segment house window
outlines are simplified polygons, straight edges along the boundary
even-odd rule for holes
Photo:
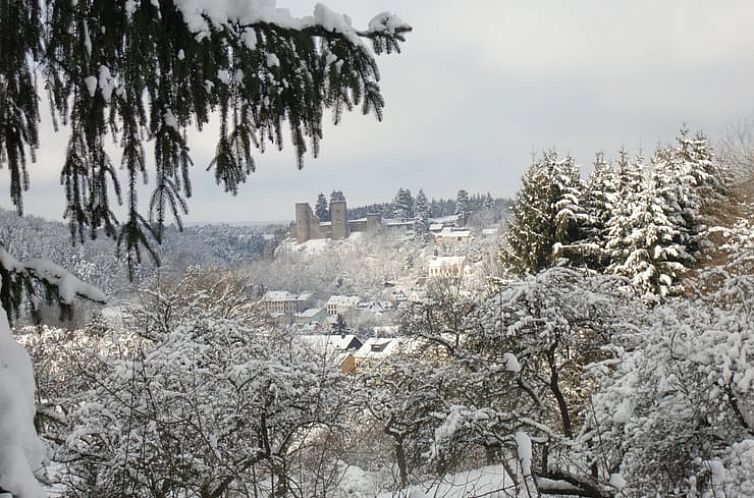
[[[381,343],[375,343],[371,344],[371,351],[374,352],[383,352],[387,346],[388,342],[385,342]]]

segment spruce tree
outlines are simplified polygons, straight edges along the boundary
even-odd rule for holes
[[[684,126],[678,135],[676,147],[667,154],[667,166],[672,172],[675,182],[673,195],[686,229],[686,238],[685,243],[690,254],[698,258],[701,252],[708,244],[705,238],[706,228],[722,215],[719,210],[729,196],[729,188],[730,180],[728,172],[715,157],[707,138],[703,133],[699,132],[692,137],[688,129]]]
[[[469,196],[467,191],[461,188],[457,193],[455,210],[455,214],[459,215],[465,220],[470,212],[470,201]]]
[[[587,267],[601,272],[609,263],[609,256],[605,247],[607,238],[607,226],[613,211],[616,194],[614,189],[613,172],[603,153],[599,152],[596,156],[592,172],[586,182],[582,202],[586,217],[584,228],[585,239],[583,246],[583,255]]]
[[[633,162],[629,161],[627,151],[622,148],[619,152],[619,156],[615,168],[610,176],[607,188],[615,193],[609,216],[606,225],[604,247],[607,257],[607,262],[609,271],[616,264],[621,264],[628,256],[628,239],[631,233],[631,229],[629,220],[638,202],[638,195],[642,189],[642,178],[644,166],[643,157],[639,152]]]
[[[666,188],[667,182],[663,177],[662,164],[664,160],[662,152],[658,151],[650,168],[643,168],[643,187],[633,195],[620,219],[613,223],[613,228],[620,228],[623,239],[613,241],[613,261],[610,270],[614,273],[628,277],[646,300],[653,302],[660,298],[681,293],[680,278],[693,260],[681,242],[683,227],[676,224],[673,219],[674,209],[667,202]]]
[[[578,265],[582,264],[583,257],[580,245],[586,237],[584,229],[586,217],[580,204],[580,181],[576,165],[570,156],[560,160],[555,150],[543,153],[542,158],[533,164],[525,174],[522,180],[522,185],[511,208],[512,217],[507,228],[507,247],[503,252],[503,259],[515,271],[521,274],[538,272],[561,262]]]
[[[393,203],[393,218],[397,220],[404,221],[409,220],[414,218],[414,200],[409,189],[400,188],[397,193]]]
[[[430,209],[427,198],[422,189],[420,189],[416,197],[414,205],[414,214],[417,221],[417,230],[421,233],[425,233],[428,231],[429,227]]]
[[[336,335],[344,335],[348,333],[349,329],[345,319],[342,314],[337,314],[336,320],[332,327],[332,333]]]
[[[192,192],[189,172],[192,162],[185,133],[190,125],[202,130],[212,116],[218,116],[220,125],[214,159],[209,166],[226,192],[235,193],[255,167],[254,157],[268,146],[282,147],[286,128],[300,168],[307,150],[316,156],[323,133],[324,111],[330,109],[337,124],[345,112],[360,106],[362,112],[381,119],[384,106],[375,54],[398,52],[410,27],[391,14],[378,14],[362,32],[353,28],[349,19],[318,4],[312,16],[300,20],[263,2],[240,3],[234,12],[223,12],[223,2],[180,2],[173,0],[44,0],[14,0],[0,2],[0,167],[8,167],[11,199],[19,214],[23,213],[23,193],[29,186],[28,161],[34,162],[40,144],[38,94],[44,88],[55,125],[63,123],[69,131],[67,151],[61,165],[61,181],[68,201],[65,212],[74,242],[102,234],[115,240],[131,269],[146,253],[157,259],[155,244],[161,240],[163,224],[170,215],[179,224]],[[3,264],[3,285],[15,294],[31,275],[21,272],[12,280],[13,268]],[[136,184],[149,178],[154,184],[146,213],[138,204]],[[119,169],[104,147],[109,142],[121,147],[122,157]],[[111,203],[126,203],[125,219],[117,220]],[[143,141],[152,141],[154,154],[148,162]]]
[[[315,207],[315,213],[318,219],[325,222],[330,221],[330,216],[328,202],[326,197],[322,192],[318,196],[317,201]]]
[[[484,209],[490,210],[494,208],[495,206],[495,201],[490,192],[488,192],[485,197],[483,202],[484,204]]]

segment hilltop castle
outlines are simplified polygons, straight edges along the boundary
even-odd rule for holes
[[[347,207],[346,201],[331,201],[329,207],[331,221],[327,222],[320,221],[314,213],[308,203],[295,203],[295,221],[290,234],[295,236],[298,243],[303,243],[312,239],[319,239],[330,238],[334,240],[341,240],[347,238],[352,232],[372,232],[384,227],[394,230],[414,230],[416,222],[415,220],[400,221],[394,220],[382,220],[380,214],[368,214],[366,218],[348,220]]]

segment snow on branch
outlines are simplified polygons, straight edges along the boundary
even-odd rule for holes
[[[93,286],[83,282],[70,272],[59,265],[43,259],[32,259],[25,262],[19,261],[9,254],[4,248],[0,246],[0,266],[8,272],[17,275],[25,275],[32,279],[40,281],[46,286],[56,289],[61,305],[71,305],[76,297],[104,304],[107,299],[103,291]]]

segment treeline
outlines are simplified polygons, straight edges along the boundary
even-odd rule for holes
[[[378,203],[348,208],[349,217],[356,218],[361,218],[373,213],[379,213],[385,218],[406,220],[404,219],[427,217],[436,218],[461,214],[477,213],[485,209],[493,209],[497,203],[490,193],[469,195],[467,191],[462,189],[458,191],[456,199],[428,199],[422,188],[414,196],[409,188],[400,188],[391,202]]]
[[[49,221],[31,216],[21,217],[10,211],[0,209],[0,239],[6,241],[3,247],[21,261],[45,259],[66,268],[76,277],[102,290],[108,295],[148,281],[153,277],[156,268],[152,261],[146,260],[133,271],[131,280],[126,266],[117,256],[110,242],[103,237],[72,247],[68,227],[62,223]],[[164,227],[162,244],[156,248],[163,273],[180,273],[190,265],[200,265],[228,267],[242,263],[271,257],[277,245],[286,235],[286,226],[242,227],[223,225],[188,226],[182,232],[173,226]],[[43,312],[41,318],[45,323],[54,323],[58,314],[56,307],[51,306],[49,313]],[[30,297],[23,302],[23,307],[48,309],[46,304]]]
[[[348,207],[348,219],[364,218],[369,214],[380,214],[382,218],[404,220],[413,219],[426,220],[430,218],[437,218],[459,214],[469,217],[487,211],[491,213],[494,221],[499,221],[505,214],[510,201],[500,198],[494,198],[489,192],[485,194],[477,193],[469,195],[466,190],[460,189],[455,199],[429,199],[421,188],[414,197],[409,188],[400,188],[392,201]],[[315,213],[321,221],[330,221],[329,208],[330,202],[346,200],[342,191],[333,191],[328,198],[324,193],[320,193],[315,203]]]

